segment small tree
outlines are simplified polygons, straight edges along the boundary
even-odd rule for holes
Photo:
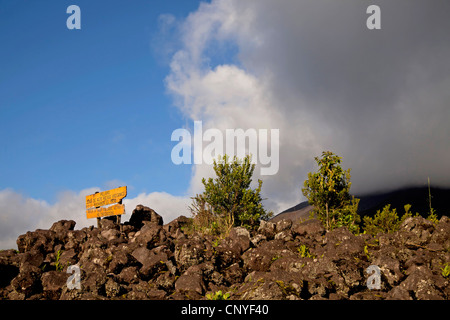
[[[307,198],[309,203],[314,206],[313,212],[324,225],[329,230],[342,226],[347,226],[353,232],[358,232],[359,228],[357,224],[360,220],[357,210],[359,199],[355,199],[350,195],[349,190],[351,185],[350,178],[350,169],[345,171],[340,167],[341,158],[328,151],[324,151],[321,158],[314,157],[319,167],[319,171],[314,173],[308,173],[308,178],[304,183],[302,190],[303,195]]]
[[[234,226],[243,226],[249,229],[255,228],[260,219],[266,220],[271,217],[272,212],[266,212],[262,205],[262,199],[260,195],[262,185],[262,181],[258,179],[258,187],[252,191],[250,186],[255,165],[251,164],[251,160],[250,156],[245,157],[241,162],[235,156],[230,164],[228,155],[224,155],[223,157],[219,157],[219,161],[214,160],[214,170],[216,174],[216,178],[203,179],[202,182],[205,187],[205,191],[201,194],[193,197],[193,203],[190,209],[195,218],[202,227],[220,234]]]

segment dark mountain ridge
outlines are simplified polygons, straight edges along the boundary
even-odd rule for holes
[[[374,216],[378,210],[382,210],[387,204],[391,204],[391,209],[395,208],[401,216],[404,212],[404,205],[408,204],[412,205],[410,210],[413,214],[417,212],[423,216],[427,216],[430,210],[429,193],[431,193],[431,205],[440,219],[441,215],[449,215],[450,209],[448,206],[448,201],[450,198],[450,188],[430,187],[430,191],[426,185],[425,187],[407,187],[392,191],[379,192],[362,195],[355,195],[355,197],[360,199],[358,213],[362,216]],[[290,219],[292,220],[309,217],[309,212],[313,209],[306,200],[276,215],[272,220],[277,221],[284,219]]]

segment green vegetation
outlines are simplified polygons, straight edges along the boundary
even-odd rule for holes
[[[194,197],[190,208],[193,218],[187,226],[183,227],[183,231],[207,234],[218,236],[213,246],[218,246],[220,240],[227,235],[230,229],[235,226],[242,226],[250,230],[257,229],[260,220],[267,220],[272,216],[272,212],[268,212],[263,208],[261,195],[262,181],[258,179],[258,185],[254,190],[250,186],[255,166],[251,161],[251,157],[247,156],[242,160],[235,157],[231,160],[225,155],[214,161],[215,178],[201,179],[205,189],[202,194],[198,194]],[[308,173],[308,177],[304,182],[302,193],[314,208],[310,215],[321,221],[324,227],[330,231],[336,228],[345,227],[355,234],[362,232],[375,236],[378,232],[385,233],[397,231],[404,220],[412,215],[409,204],[405,205],[405,213],[400,217],[396,210],[387,205],[372,217],[366,216],[361,224],[361,219],[357,211],[360,200],[350,195],[350,169],[344,170],[341,166],[342,158],[329,151],[323,151],[321,157],[314,157],[318,167],[318,171]],[[430,185],[428,179],[428,191],[429,213],[427,219],[437,225],[438,217],[431,203],[432,199]]]
[[[280,280],[276,280],[275,282],[279,287],[285,297],[287,297],[293,295],[297,297],[300,297],[300,292],[296,289],[300,289],[299,285],[294,283],[292,284],[289,283],[287,284]]]
[[[221,290],[218,291],[214,293],[212,293],[206,294],[206,298],[209,300],[228,300],[230,296],[230,293],[228,292],[224,294],[223,294]]]
[[[441,268],[442,273],[441,271],[441,273],[444,278],[449,278],[450,276],[450,266],[447,262],[443,268]]]
[[[432,209],[432,212],[428,215],[426,219],[432,222],[435,226],[439,221],[437,214],[436,214],[434,209]]]
[[[408,204],[404,206],[405,211],[404,215],[400,219],[395,208],[391,210],[390,208],[390,204],[387,204],[382,211],[378,210],[374,217],[365,216],[363,219],[364,225],[364,232],[373,235],[375,235],[380,232],[383,233],[390,233],[394,232],[398,230],[402,222],[407,218],[412,216],[410,209],[411,205]],[[420,214],[416,213],[416,217]]]
[[[307,198],[309,203],[315,207],[312,214],[317,216],[327,230],[332,230],[338,227],[346,226],[352,233],[358,233],[360,218],[357,211],[359,200],[352,197],[349,192],[351,184],[350,179],[350,169],[345,171],[340,167],[341,158],[328,151],[324,151],[321,158],[316,157],[315,160],[319,168],[318,172],[312,173],[308,173],[308,178],[304,183],[302,190],[303,195]]]
[[[262,185],[262,181],[258,179],[258,187],[252,190],[250,186],[255,165],[251,163],[250,155],[239,161],[235,156],[231,162],[226,154],[224,157],[219,157],[219,161],[214,160],[214,170],[216,175],[216,179],[210,178],[207,180],[203,178],[202,182],[205,187],[205,192],[192,198],[193,202],[190,209],[194,217],[192,227],[195,231],[215,235],[222,235],[227,233],[234,226],[242,226],[250,230],[257,227],[261,219],[266,220],[272,216],[272,212],[266,212],[262,205],[262,199],[260,194]]]
[[[350,195],[350,169],[343,170],[341,166],[341,158],[329,151],[323,151],[321,157],[314,157],[319,168],[317,172],[308,173],[308,179],[304,182],[304,186],[302,192],[314,209],[311,213],[311,218],[315,217],[320,220],[325,228],[329,230],[344,226],[348,228],[352,233],[357,234],[360,232],[360,227],[361,219],[357,212],[359,203],[359,199],[355,198]],[[374,217],[363,217],[363,232],[368,234],[375,235],[380,232],[384,233],[397,231],[402,222],[407,218],[413,216],[410,211],[411,205],[407,204],[404,206],[405,212],[400,218],[395,208],[391,209],[390,205],[386,205],[382,210],[378,210]],[[429,211],[427,219],[435,224],[438,224],[438,217],[430,202],[432,198],[429,179],[428,180],[428,195]],[[419,217],[419,212],[414,215]]]
[[[435,224],[435,226],[438,222],[438,218],[435,210],[436,209],[432,208],[432,204],[431,201],[432,197],[431,195],[430,180],[428,176],[428,194],[429,210],[429,214],[427,218],[429,220]]]
[[[366,256],[368,261],[369,260],[370,262],[371,256],[370,258],[370,254],[368,250],[368,245],[365,245],[364,248],[364,253]]]
[[[62,252],[63,251],[59,250],[58,251],[56,255],[55,265],[56,271],[62,271],[64,267],[64,265],[60,263],[60,260],[59,262]]]
[[[215,248],[219,246],[221,241],[221,240],[220,238],[216,238],[213,242],[212,240],[212,246]]]
[[[310,258],[316,258],[316,256],[310,253],[309,249],[306,245],[302,244],[297,249],[300,255],[300,257],[305,258],[305,257]]]
[[[273,262],[281,258],[281,256],[280,255],[276,255],[272,257],[271,261]]]

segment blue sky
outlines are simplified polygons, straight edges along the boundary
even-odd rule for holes
[[[189,184],[190,166],[174,166],[170,160],[171,143],[170,135],[173,130],[183,125],[184,121],[173,105],[172,99],[166,92],[164,80],[169,71],[166,58],[156,47],[164,44],[159,27],[159,15],[169,14],[182,19],[199,6],[198,1],[75,1],[5,1],[0,2],[0,118],[1,150],[0,189],[11,188],[29,197],[53,201],[60,190],[78,190],[94,186],[105,188],[108,181],[117,180],[130,186],[128,195],[132,197],[140,192],[165,191],[181,195]],[[67,7],[71,4],[78,4],[81,10],[82,30],[66,29]]]
[[[367,2],[358,0],[270,0],[150,1],[138,0],[128,1],[0,0],[0,203],[0,249],[14,246],[18,235],[37,228],[48,228],[59,219],[74,219],[79,228],[96,223],[85,216],[84,197],[96,191],[127,185],[125,222],[137,204],[149,206],[163,216],[165,222],[189,213],[190,197],[203,191],[202,178],[214,175],[208,164],[176,165],[171,162],[171,150],[178,143],[171,141],[171,133],[178,128],[192,129],[194,121],[202,121],[203,129],[279,130],[279,169],[276,174],[261,176],[258,162],[253,179],[263,179],[262,194],[265,208],[277,213],[305,200],[300,190],[309,172],[316,170],[314,159],[327,149],[342,157],[343,168],[351,168],[352,192],[357,195],[409,186],[426,185],[428,177],[435,186],[450,187],[450,80],[449,1],[399,0],[375,0],[370,3],[380,7],[381,29],[367,29]],[[81,30],[68,30],[66,8],[73,3],[81,8]]]

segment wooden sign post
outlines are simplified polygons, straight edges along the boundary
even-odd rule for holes
[[[114,189],[109,190],[102,192],[97,192],[94,194],[86,196],[86,213],[88,219],[93,218],[97,218],[97,226],[100,227],[100,221],[101,217],[112,216],[117,216],[117,223],[120,224],[120,215],[125,214],[125,208],[122,203],[122,199],[127,196],[127,187],[125,186]]]

